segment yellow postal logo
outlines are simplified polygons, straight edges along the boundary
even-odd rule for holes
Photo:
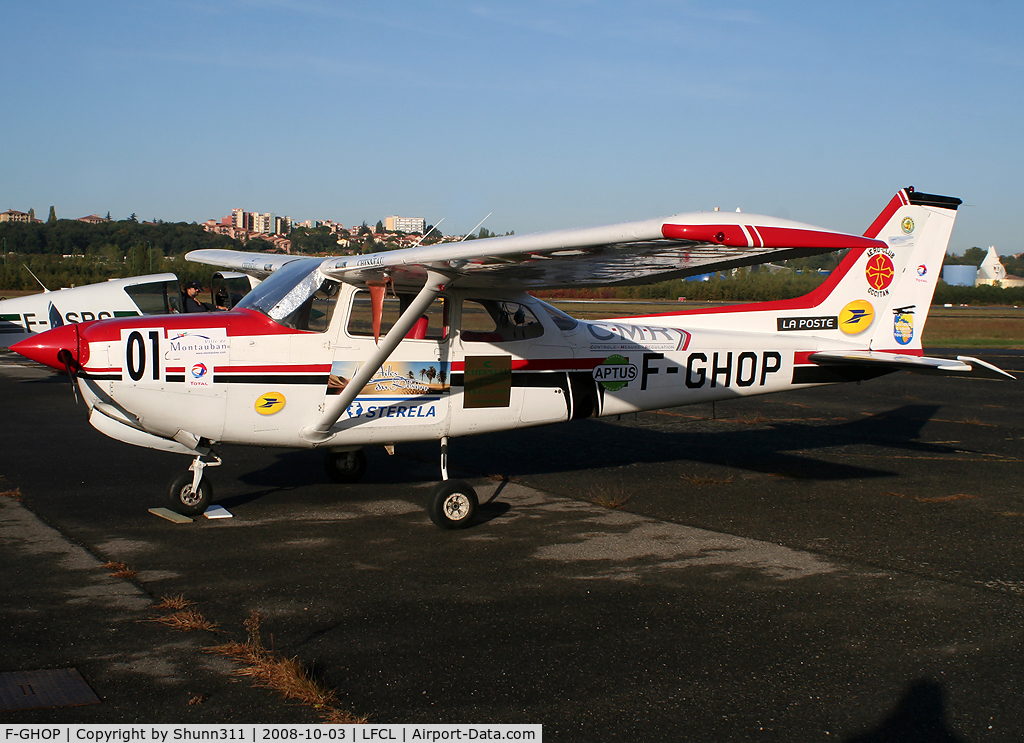
[[[271,415],[281,410],[285,406],[286,402],[284,395],[278,392],[268,392],[260,396],[255,403],[255,410],[262,415]]]
[[[857,334],[865,330],[872,324],[874,317],[874,311],[872,305],[866,300],[854,300],[846,305],[839,314],[839,328],[846,334]]]

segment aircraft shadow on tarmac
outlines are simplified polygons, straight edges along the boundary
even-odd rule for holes
[[[898,703],[892,714],[873,730],[848,739],[848,743],[888,743],[896,741],[930,743],[962,743],[965,739],[955,734],[946,724],[946,710],[945,691],[942,685],[928,680],[918,680],[912,684]]]
[[[449,466],[462,476],[489,476],[505,472],[513,477],[590,470],[639,464],[689,462],[730,467],[794,478],[829,481],[897,476],[899,472],[837,461],[835,456],[816,458],[809,452],[851,446],[876,446],[921,453],[954,453],[955,448],[918,441],[923,427],[941,407],[936,405],[908,405],[857,420],[830,424],[764,420],[738,431],[733,420],[717,421],[728,430],[708,430],[707,420],[682,425],[693,430],[665,431],[639,423],[591,419],[534,429],[497,433],[452,440]],[[322,454],[317,451],[279,451],[266,466],[240,474],[239,480],[260,490],[220,501],[228,506],[256,500],[266,494],[329,482],[322,467]],[[418,442],[398,445],[398,458],[387,457],[376,448],[368,449],[370,463],[364,484],[428,483],[439,479],[437,442]]]
[[[690,462],[723,466],[802,479],[833,480],[894,476],[897,472],[835,461],[835,456],[819,460],[808,452],[847,446],[881,446],[914,452],[953,453],[957,449],[918,441],[923,427],[941,407],[936,405],[908,405],[883,413],[836,424],[821,424],[766,420],[740,430],[707,430],[705,425],[682,431],[664,431],[636,424],[627,426],[600,420],[577,421],[558,427],[482,436],[453,443],[449,463],[464,464],[487,474],[507,470],[513,475],[546,474],[639,464],[670,462]],[[720,421],[734,427],[736,421]]]

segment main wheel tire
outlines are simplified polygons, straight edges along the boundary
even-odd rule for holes
[[[180,475],[173,480],[170,486],[168,496],[170,509],[187,516],[196,516],[204,513],[211,503],[213,495],[212,486],[208,478],[204,477],[200,480],[198,490],[193,490],[193,473],[189,471]]]
[[[361,450],[354,451],[328,451],[325,458],[325,471],[331,480],[338,483],[354,483],[359,481],[365,474],[367,467],[367,459],[365,453]]]
[[[472,524],[475,518],[478,507],[478,498],[472,487],[464,481],[450,480],[441,483],[432,491],[428,504],[428,513],[434,524],[443,529],[459,529],[466,528]]]

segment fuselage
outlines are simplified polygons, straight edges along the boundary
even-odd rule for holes
[[[687,316],[585,322],[576,320],[526,293],[454,289],[444,290],[333,425],[328,439],[314,445],[336,448],[460,436],[773,392],[841,380],[806,359],[819,345],[812,336],[687,328]],[[199,442],[304,447],[314,446],[298,433],[321,413],[332,395],[339,394],[376,347],[368,292],[349,285],[333,284],[330,291],[292,307],[282,298],[268,316],[258,303],[230,312],[125,319],[85,324],[73,329],[79,384],[96,427],[115,438],[187,453]],[[383,333],[394,322],[406,298],[388,299],[382,312]]]

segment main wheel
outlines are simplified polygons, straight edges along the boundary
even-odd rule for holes
[[[464,481],[448,480],[439,484],[431,494],[428,504],[428,513],[434,524],[443,529],[459,529],[468,527],[474,521],[478,506],[478,498],[472,487]]]
[[[212,501],[213,491],[209,480],[205,476],[200,480],[198,490],[193,490],[193,473],[188,471],[175,478],[170,485],[168,497],[170,509],[187,516],[196,516],[204,513]]]
[[[351,483],[358,482],[363,476],[367,468],[367,461],[366,456],[362,450],[354,451],[328,451],[325,460],[325,471],[331,480],[338,483]]]

